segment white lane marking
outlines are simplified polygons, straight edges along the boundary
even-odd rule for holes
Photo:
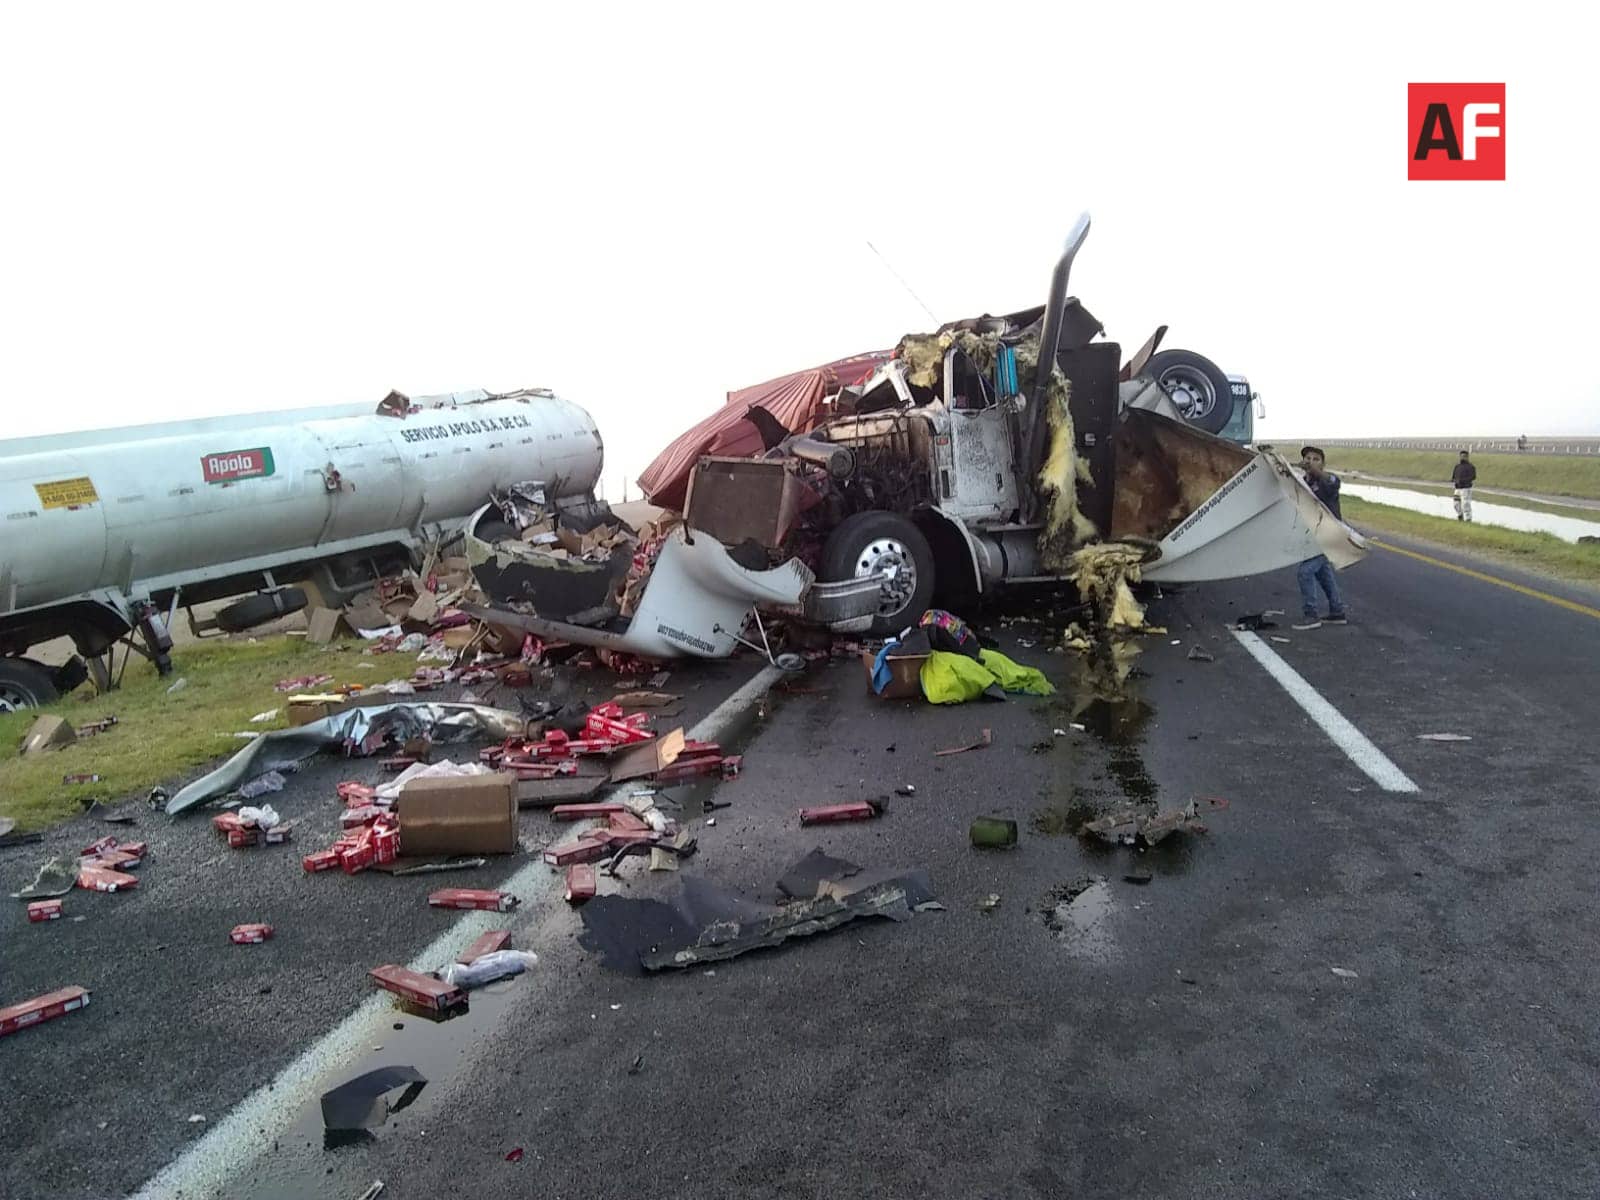
[[[1344,753],[1369,777],[1387,792],[1418,793],[1418,785],[1408,777],[1363,734],[1255,633],[1234,629],[1233,634],[1245,649],[1285,690]]]
[[[360,1058],[393,1017],[392,999],[386,992],[372,995],[283,1069],[270,1083],[250,1094],[135,1193],[135,1200],[163,1200],[180,1195],[186,1198],[219,1194],[229,1180],[243,1172],[273,1140],[291,1125],[307,1098],[326,1089],[328,1078]],[[504,915],[472,910],[463,914],[454,925],[417,955],[408,967],[426,973],[455,958],[472,940],[505,921]],[[769,665],[731,695],[687,734],[697,740],[716,741],[785,673]],[[534,902],[554,893],[562,876],[537,858],[498,886],[522,897],[524,912],[532,909]],[[612,798],[624,798],[640,784],[634,781],[614,789]]]

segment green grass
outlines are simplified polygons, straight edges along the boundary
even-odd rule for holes
[[[1547,495],[1600,499],[1600,456],[1484,452],[1471,457],[1478,470],[1477,484]],[[1383,449],[1348,448],[1331,445],[1327,450],[1332,471],[1357,470],[1447,485],[1458,456],[1452,453]]]
[[[1495,494],[1479,489],[1475,494],[1474,504],[1490,504],[1516,508],[1600,523],[1600,510],[1524,499],[1520,497]],[[1419,481],[1397,482],[1372,479],[1345,468],[1344,475],[1346,482],[1359,483],[1369,482],[1374,486],[1441,495],[1450,496],[1454,490],[1447,484],[1436,485]]]
[[[239,731],[261,732],[285,726],[285,696],[274,689],[281,679],[320,674],[334,675],[332,684],[357,683],[367,686],[409,676],[416,666],[412,655],[361,656],[361,642],[341,642],[328,647],[308,645],[304,638],[277,637],[182,646],[174,652],[175,672],[164,680],[141,658],[129,666],[121,689],[96,697],[89,686],[45,708],[0,715],[0,815],[16,818],[19,830],[39,829],[78,814],[91,797],[108,801],[133,795],[144,797],[152,787],[169,782],[189,770],[233,754],[243,743],[226,735]],[[99,735],[25,758],[19,755],[19,743],[36,717],[47,712],[62,716],[75,727],[105,716],[117,716],[119,724]],[[62,785],[64,774],[99,773],[103,780],[94,784]],[[253,726],[248,718],[273,707],[281,711],[276,719]],[[189,681],[183,689],[169,696],[167,688],[181,676]]]
[[[1558,578],[1593,585],[1600,584],[1600,546],[1568,543],[1548,533],[1529,533],[1476,524],[1468,524],[1347,496],[1342,499],[1342,511],[1346,520],[1361,531],[1389,532],[1425,540]]]

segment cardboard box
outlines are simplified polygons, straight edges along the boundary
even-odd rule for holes
[[[0,1036],[8,1035],[35,1024],[81,1009],[89,1003],[90,992],[82,987],[72,986],[55,991],[18,1004],[0,1009]]]
[[[286,706],[286,717],[290,726],[302,726],[324,718],[345,709],[350,704],[347,697],[335,695],[319,696],[290,697]]]
[[[922,665],[932,656],[927,654],[891,655],[886,660],[892,677],[883,692],[874,694],[880,699],[922,698],[920,672]],[[869,693],[872,689],[872,679],[876,655],[870,652],[862,652]]]
[[[341,615],[339,610],[320,607],[311,608],[307,618],[308,624],[307,641],[313,644],[329,644],[338,634]]]
[[[378,985],[400,996],[409,1002],[429,1011],[442,1011],[466,1002],[467,998],[464,992],[435,978],[392,964],[387,964],[370,970],[369,974]]]
[[[517,849],[517,818],[516,779],[504,772],[484,775],[416,779],[402,789],[395,805],[401,842],[408,856],[509,853]]]
[[[76,741],[76,734],[72,726],[61,717],[50,715],[37,717],[25,734],[22,745],[22,753],[26,755],[38,753],[50,748],[63,746]]]

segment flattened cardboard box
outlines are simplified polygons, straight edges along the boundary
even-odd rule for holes
[[[517,806],[515,777],[507,772],[473,776],[420,778],[403,787],[396,802],[402,852],[409,857],[448,854],[512,853],[517,849]]]

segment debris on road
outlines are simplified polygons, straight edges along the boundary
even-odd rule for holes
[[[394,865],[375,864],[378,869],[397,877],[480,868],[487,865],[487,859],[480,857],[456,858],[441,862]]]
[[[481,935],[470,944],[455,961],[461,964],[468,964],[485,955],[509,948],[511,937],[510,930],[491,930]]]
[[[1018,826],[1016,820],[989,816],[976,818],[970,825],[969,836],[972,846],[982,848],[1008,848],[1016,846],[1018,842]]]
[[[1429,733],[1427,734],[1417,735],[1418,740],[1426,740],[1438,742],[1459,742],[1472,740],[1471,736],[1453,733]]]
[[[502,891],[483,889],[442,889],[429,894],[427,901],[430,906],[455,909],[469,909],[499,912],[509,912],[519,901],[515,895]]]
[[[505,1155],[505,1161],[513,1163],[520,1163],[524,1157],[524,1149],[521,1147],[515,1147]]]
[[[394,1065],[369,1071],[322,1094],[320,1104],[325,1129],[336,1132],[380,1128],[393,1114],[413,1103],[428,1081],[413,1065]],[[392,1106],[388,1102],[388,1094],[402,1087],[406,1090]],[[376,1182],[365,1195],[376,1196],[383,1185]]]
[[[597,886],[597,876],[593,864],[580,862],[569,865],[566,869],[565,884],[565,899],[567,903],[577,905],[595,897]]]
[[[369,974],[379,986],[401,997],[408,1002],[426,1011],[442,1013],[467,1002],[466,994],[462,990],[429,976],[391,963],[370,970]]]
[[[105,867],[89,866],[80,869],[76,881],[76,886],[85,890],[104,892],[114,892],[134,889],[138,884],[138,877]]]
[[[89,1003],[90,991],[78,986],[70,986],[0,1009],[0,1036],[4,1036],[83,1008]]]
[[[992,913],[997,910],[1002,901],[1001,895],[996,893],[991,893],[980,900],[978,906],[980,911],[987,914]]]
[[[1190,647],[1186,657],[1188,660],[1206,662],[1215,662],[1215,656],[1197,644]]]
[[[883,814],[887,806],[882,800],[849,802],[834,805],[803,808],[799,810],[800,825],[804,826],[818,824],[875,819]]]
[[[855,872],[835,880],[814,852],[785,871],[783,879],[800,891],[809,877],[817,878],[813,894],[778,907],[752,902],[737,893],[695,876],[680,876],[680,897],[676,904],[650,899],[634,899],[611,895],[596,897],[581,909],[585,929],[579,943],[600,955],[603,965],[614,969],[653,972],[732,958],[757,949],[777,946],[790,939],[828,931],[863,917],[885,917],[899,922],[910,919],[916,907],[936,898],[924,871]]]
[[[62,901],[57,899],[30,902],[27,906],[28,921],[36,923],[60,919],[63,911]]]
[[[1135,806],[1125,806],[1083,824],[1079,830],[1080,836],[1097,838],[1110,845],[1136,845],[1153,846],[1172,834],[1181,831],[1204,833],[1207,828],[1199,822],[1201,801],[1191,799],[1188,803],[1178,808],[1164,810]],[[1228,801],[1218,798],[1209,798],[1203,801],[1209,811],[1228,807]]]
[[[184,787],[165,804],[170,816],[225,795],[258,773],[255,765],[262,760],[281,770],[288,764],[301,762],[326,749],[369,758],[391,745],[401,746],[416,737],[426,735],[436,744],[457,742],[484,735],[500,738],[522,735],[527,725],[521,714],[480,706],[453,704],[395,703],[352,708],[302,726],[264,732],[213,771]]]
[[[51,858],[40,867],[33,882],[11,896],[15,898],[27,900],[61,897],[76,887],[79,870],[77,866],[62,858]]]
[[[976,741],[968,745],[934,751],[934,756],[939,757],[956,755],[979,749],[986,748],[992,744],[992,734],[990,728],[984,728]]]
[[[432,776],[415,778],[402,788],[395,802],[399,844],[408,856],[512,854],[517,848],[517,814],[516,781],[510,773],[498,772],[457,776]]]
[[[1278,628],[1277,623],[1269,619],[1269,615],[1282,615],[1273,610],[1268,610],[1263,612],[1242,615],[1235,619],[1232,628],[1241,631],[1259,631],[1265,629]]]
[[[1337,977],[1351,979],[1360,978],[1356,971],[1340,967],[1330,967],[1331,972]]]
[[[505,949],[483,955],[469,963],[456,962],[449,964],[437,972],[439,979],[446,984],[466,990],[470,990],[498,980],[520,974],[536,965],[538,960],[537,955],[531,952],[511,949]]]
[[[251,944],[260,944],[273,936],[273,928],[270,924],[257,923],[236,925],[231,931],[229,936],[232,943],[240,945]]]

